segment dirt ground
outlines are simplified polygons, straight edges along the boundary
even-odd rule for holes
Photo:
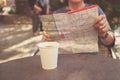
[[[41,38],[41,35],[37,36],[33,36],[32,32],[32,28],[31,24],[10,24],[8,25],[0,24],[0,63],[15,59],[21,58],[25,57],[30,56],[33,51],[33,50],[37,48],[36,44],[40,42]]]

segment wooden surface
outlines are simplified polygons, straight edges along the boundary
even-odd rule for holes
[[[21,59],[11,61],[3,63],[0,64],[0,80],[120,80],[120,61],[118,60],[114,60],[110,58],[105,58],[101,56],[96,55],[82,54],[60,54],[59,57],[58,63],[58,67],[56,69],[50,70],[43,70],[41,67],[40,59],[39,56],[31,57],[29,57]]]

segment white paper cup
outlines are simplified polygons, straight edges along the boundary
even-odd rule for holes
[[[39,51],[40,54],[42,66],[43,69],[47,69],[47,70],[56,68],[57,66],[58,57],[58,53],[59,43],[55,42],[41,42],[43,43],[39,43],[38,45],[40,52]]]

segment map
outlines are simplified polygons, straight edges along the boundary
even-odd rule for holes
[[[94,53],[99,51],[98,48],[98,35],[93,25],[94,25],[95,20],[98,15],[98,7],[97,5],[94,5],[90,6],[80,10],[76,10],[71,12],[65,13],[60,13],[49,15],[41,16],[41,19],[43,23],[44,29],[51,37],[60,43],[60,46],[59,53],[65,54],[70,53]]]

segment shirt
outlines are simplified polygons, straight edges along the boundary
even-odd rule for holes
[[[65,13],[71,11],[65,8],[61,8],[59,9],[54,11],[53,13]],[[100,15],[104,14],[103,10],[99,7],[98,6],[98,11],[99,15]],[[85,4],[85,7],[91,6],[93,4]]]
[[[28,0],[29,5],[32,10],[34,10],[34,5],[36,4],[37,0]]]
[[[44,6],[49,3],[49,0],[38,0],[41,4],[41,6]]]

